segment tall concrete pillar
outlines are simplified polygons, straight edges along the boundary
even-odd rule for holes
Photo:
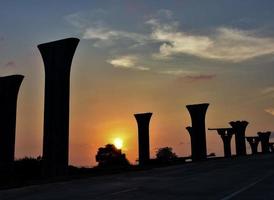
[[[0,177],[9,177],[11,172],[14,159],[15,145],[16,122],[17,104],[17,99],[20,86],[23,80],[24,76],[20,75],[12,75],[10,76],[0,77],[0,135]]]
[[[248,122],[246,121],[233,121],[229,123],[232,127],[234,130],[235,135],[236,151],[237,156],[244,155],[246,155],[246,150],[245,135],[245,131],[248,124]]]
[[[213,128],[207,130],[216,130],[217,132],[221,137],[223,142],[224,150],[224,157],[231,157],[231,140],[234,133],[232,128],[218,128],[212,129]]]
[[[149,139],[149,125],[152,114],[153,113],[140,113],[134,115],[136,119],[138,127],[138,137],[139,155],[139,165],[145,165],[149,162],[150,158],[150,154]]]
[[[258,132],[257,134],[259,137],[259,141],[260,139],[261,145],[262,153],[268,153],[270,152],[270,148],[269,141],[271,133],[272,132],[269,131],[265,132]]]
[[[250,145],[252,153],[253,154],[257,154],[258,150],[256,149],[258,149],[258,145],[260,140],[259,137],[246,137],[246,139]]]
[[[70,72],[72,60],[77,46],[80,40],[76,38],[69,38],[65,39],[38,45],[41,54],[44,62],[45,74],[44,121],[43,155],[43,172],[45,176],[58,176],[67,174],[68,162],[69,129],[69,104],[70,82]]]
[[[210,104],[205,103],[203,104],[188,105],[186,106],[189,112],[191,117],[192,125],[191,127],[187,127],[188,132],[190,133],[191,141],[192,161],[197,161],[202,160],[207,158],[206,140],[205,119],[207,109],[209,105]]]

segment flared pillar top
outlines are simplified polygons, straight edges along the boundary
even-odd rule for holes
[[[39,44],[37,47],[40,49],[50,49],[52,50],[58,48],[63,48],[68,45],[73,45],[73,44],[77,46],[80,40],[81,39],[75,38],[66,38],[64,39],[58,40],[45,43]]]
[[[192,118],[200,117],[204,117],[206,113],[207,109],[209,105],[209,103],[205,103],[201,104],[198,104],[186,105],[186,107],[188,110]]]
[[[232,121],[228,123],[234,128],[237,129],[245,129],[249,123],[246,121]]]
[[[136,118],[137,122],[142,122],[140,123],[148,121],[149,122],[151,117],[153,113],[149,112],[147,113],[140,113],[134,114],[135,118]]]
[[[23,75],[8,75],[10,76],[6,76],[0,77],[0,92],[3,92],[3,90],[13,90],[17,91],[19,88],[21,84],[24,77]]]
[[[262,141],[263,140],[268,141],[270,137],[271,133],[272,132],[269,131],[265,132],[258,132],[257,134],[260,140]]]
[[[58,68],[70,69],[70,68],[75,51],[80,40],[77,38],[68,38],[64,39],[51,42],[40,44],[37,46],[42,56],[46,70],[50,70],[52,69],[50,68],[55,68],[51,70],[57,70],[55,69]]]
[[[259,143],[259,137],[257,136],[247,136],[246,139],[249,143]]]

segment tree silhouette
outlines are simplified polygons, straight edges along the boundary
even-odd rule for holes
[[[159,161],[164,163],[171,162],[177,160],[178,157],[177,156],[173,151],[171,147],[162,147],[164,148],[159,148],[156,153],[156,157]]]
[[[130,165],[128,160],[127,160],[125,155],[121,150],[116,148],[113,144],[108,144],[104,146],[106,147],[100,147],[98,150],[96,157],[96,161],[98,162],[98,166],[101,167],[113,167],[128,166]]]

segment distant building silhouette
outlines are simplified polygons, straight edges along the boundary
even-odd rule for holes
[[[190,114],[192,123],[192,127],[188,127],[186,128],[188,131],[190,135],[191,139],[191,145],[192,159],[193,161],[197,161],[202,160],[207,158],[206,140],[205,119],[207,109],[209,105],[210,104],[205,103],[204,104],[200,104],[188,105],[186,106]]]
[[[258,145],[260,140],[259,137],[253,136],[255,137],[246,137],[246,139],[250,145],[252,153],[253,154],[257,154],[258,150],[256,149],[258,149]]]
[[[211,128],[207,130],[216,130],[217,132],[221,137],[223,142],[224,150],[224,157],[231,157],[231,140],[234,133],[233,130],[234,132],[233,128]]]
[[[0,77],[0,105],[1,109],[0,114],[0,177],[7,177],[10,175],[12,168],[12,164],[14,160],[15,144],[16,123],[17,103],[17,99],[20,86],[23,80],[24,76],[20,75],[12,75],[10,76]]]
[[[270,152],[270,148],[269,141],[271,133],[272,132],[269,131],[265,132],[258,132],[257,134],[259,137],[259,141],[260,139],[261,145],[262,153],[268,153]]]
[[[236,149],[236,153],[238,156],[242,155],[246,155],[246,151],[245,134],[246,128],[248,124],[248,122],[246,121],[232,121],[228,124],[230,124],[234,130],[235,136]]]
[[[149,125],[152,114],[153,113],[140,113],[138,114],[134,114],[135,117],[137,122],[138,128],[138,137],[139,155],[139,165],[145,165],[149,162],[150,158],[149,136]]]
[[[44,114],[44,127],[43,150],[43,171],[45,176],[55,176],[67,174],[68,162],[69,128],[69,104],[70,82],[70,72],[72,60],[79,41],[77,38],[70,38],[38,45],[41,54],[44,62],[45,72],[45,91]]]

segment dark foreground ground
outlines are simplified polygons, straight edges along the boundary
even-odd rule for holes
[[[274,199],[274,154],[265,155],[249,156],[240,158],[213,160],[197,163],[192,163],[137,172],[128,172],[119,174],[88,178],[80,180],[25,187],[21,188],[0,191],[0,200],[7,200],[15,199],[26,200],[48,200],[59,199],[66,200],[97,199],[104,200],[108,199],[112,200],[116,199],[119,200],[128,199],[132,200],[137,199],[177,199],[208,199],[212,200],[216,199],[220,200],[237,199]]]

